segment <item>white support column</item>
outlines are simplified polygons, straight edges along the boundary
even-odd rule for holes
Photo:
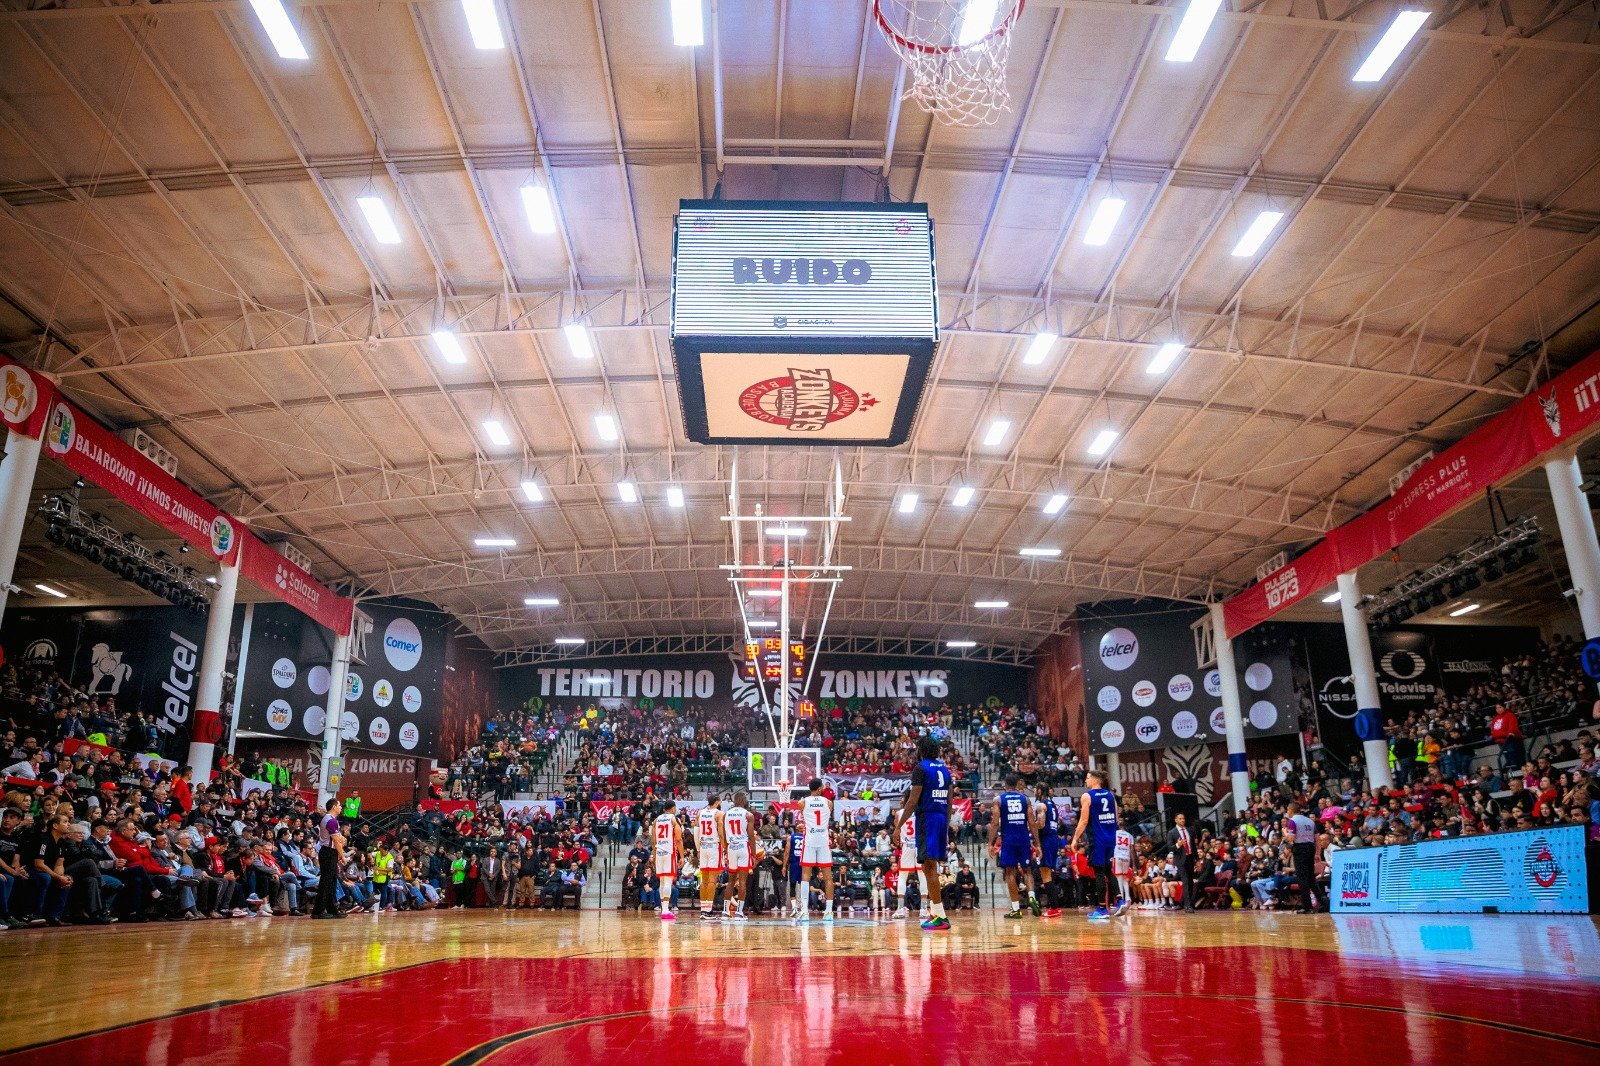
[[[242,623],[240,652],[236,665],[236,685],[230,711],[230,723],[228,734],[227,754],[231,758],[235,753],[236,744],[242,707],[242,701],[252,633],[255,604],[246,604]]]
[[[1114,793],[1120,795],[1122,787],[1120,768],[1120,757],[1115,753],[1108,753],[1106,757],[1107,781],[1108,788]]]
[[[238,564],[220,566],[216,586],[208,612],[206,632],[200,661],[198,685],[187,762],[193,771],[193,780],[198,788],[204,789],[210,782],[215,746],[221,735],[220,713],[223,683],[239,574]]]
[[[1357,709],[1354,724],[1355,730],[1362,743],[1369,787],[1393,787],[1393,779],[1388,756],[1388,745],[1383,729],[1380,699],[1366,613],[1360,604],[1361,594],[1356,571],[1338,575],[1337,581]]]
[[[1592,513],[1585,495],[1581,490],[1582,476],[1577,457],[1548,460],[1545,467],[1570,576],[1586,640],[1600,637],[1600,546]]]
[[[1231,639],[1227,636],[1222,603],[1211,604],[1210,610],[1216,665],[1220,682],[1231,789],[1236,811],[1242,814],[1249,807],[1249,780],[1245,749],[1242,706]]]
[[[336,637],[330,673],[330,682],[326,711],[326,722],[323,739],[323,754],[318,785],[318,810],[322,808],[328,800],[337,796],[338,789],[330,787],[331,768],[334,760],[342,757],[342,742],[341,725],[350,657],[351,637],[347,634]]]
[[[41,440],[27,437],[20,433],[10,432],[6,440],[4,460],[0,464],[0,619],[4,616],[23,529],[30,512],[29,504],[41,450]]]

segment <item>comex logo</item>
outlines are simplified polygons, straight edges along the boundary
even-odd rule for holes
[[[384,633],[383,646],[385,655],[390,664],[398,671],[408,671],[415,667],[420,660],[422,647],[422,639],[416,624],[406,617],[397,617],[389,623]]]
[[[1125,739],[1125,728],[1119,723],[1112,720],[1103,724],[1100,733],[1101,742],[1108,748],[1118,748]]]
[[[1159,723],[1154,717],[1146,716],[1139,719],[1135,726],[1135,733],[1140,741],[1147,744],[1159,739],[1162,731]]]
[[[1115,671],[1124,670],[1132,666],[1138,657],[1139,645],[1137,636],[1130,630],[1121,627],[1110,630],[1099,641],[1099,654],[1103,665],[1108,669]]]

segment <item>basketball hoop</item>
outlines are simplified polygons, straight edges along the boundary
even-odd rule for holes
[[[907,67],[911,82],[904,95],[914,98],[923,109],[948,124],[970,126],[993,124],[1011,105],[1006,79],[1010,33],[1027,0],[873,0],[873,13],[884,36]],[[980,22],[985,14],[991,16],[986,26]]]

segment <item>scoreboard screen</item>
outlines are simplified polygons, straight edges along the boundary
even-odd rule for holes
[[[778,638],[746,641],[745,656],[741,671],[744,680],[753,682],[758,680],[775,685],[783,675],[783,658],[784,642]],[[804,680],[806,671],[807,649],[803,642],[793,640],[789,645],[789,678],[791,682]]]

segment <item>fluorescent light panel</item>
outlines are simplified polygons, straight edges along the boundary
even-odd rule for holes
[[[483,430],[486,436],[493,445],[503,448],[511,445],[511,438],[503,423],[496,419],[487,419],[482,422]]]
[[[990,423],[983,439],[984,446],[991,447],[999,445],[1005,438],[1011,426],[1011,421],[1004,419],[996,419]]]
[[[506,548],[515,547],[517,543],[514,537],[480,536],[475,538],[474,543],[476,547],[485,548]]]
[[[384,199],[376,195],[364,195],[357,198],[357,204],[376,240],[385,244],[401,244],[401,237],[394,219]]]
[[[1340,602],[1341,598],[1341,593],[1336,590],[1323,598],[1321,602],[1325,604],[1331,604]]]
[[[691,47],[703,45],[704,39],[702,0],[670,0],[674,45]]]
[[[1257,215],[1231,252],[1234,257],[1246,257],[1254,255],[1264,243],[1284,217],[1284,211],[1264,210]]]
[[[550,234],[556,232],[556,223],[550,191],[547,187],[535,181],[530,181],[521,186],[521,196],[530,229],[537,234]]]
[[[1158,375],[1168,371],[1185,350],[1185,345],[1179,342],[1168,342],[1159,347],[1146,368],[1146,373],[1152,375]]]
[[[44,583],[36,583],[34,587],[39,591],[51,596],[58,598],[68,598],[67,593],[64,592]]]
[[[1473,603],[1449,612],[1450,617],[1459,617],[1475,611],[1479,609],[1481,605],[1477,603]]]
[[[962,486],[957,488],[951,500],[951,504],[956,507],[967,507],[972,501],[976,492],[971,486]]]
[[[581,645],[585,643],[585,639],[578,637],[555,637],[553,643],[560,645]]]
[[[915,512],[919,501],[919,497],[917,493],[909,492],[903,492],[899,498],[898,509],[899,513],[904,514],[910,514]]]
[[[440,355],[446,363],[457,364],[462,364],[467,361],[467,357],[457,337],[451,330],[441,329],[432,332],[432,339]]]
[[[685,505],[685,499],[683,491],[678,485],[669,485],[666,490],[666,497],[670,507],[682,509]]]
[[[976,647],[976,641],[970,640],[952,640],[946,642],[946,647],[952,649],[968,649]]]
[[[1427,10],[1405,9],[1398,12],[1383,35],[1352,77],[1353,82],[1375,82],[1380,81],[1405,48],[1426,22],[1430,14]]]
[[[747,627],[751,629],[770,629],[777,628],[778,622],[767,620],[752,620],[747,623]]]
[[[1069,498],[1067,494],[1057,493],[1050,496],[1042,506],[1042,512],[1046,515],[1053,516],[1059,514],[1067,504]]]
[[[614,417],[608,414],[600,414],[595,416],[594,421],[596,429],[600,437],[606,441],[616,441],[618,437],[618,428]]]
[[[476,48],[482,50],[496,50],[505,48],[505,42],[493,0],[462,0],[462,6],[473,42]]]
[[[1102,246],[1107,244],[1118,221],[1126,205],[1126,201],[1120,198],[1106,196],[1099,201],[1084,236],[1084,243],[1093,246]]]
[[[553,607],[561,605],[558,597],[538,596],[533,597],[525,597],[524,602],[525,606],[532,607]]]
[[[595,351],[589,330],[584,324],[577,322],[567,324],[564,328],[564,332],[570,351],[574,358],[588,361],[595,359]]]
[[[280,58],[300,60],[308,59],[308,53],[299,35],[280,0],[250,0],[251,6]]]
[[[1118,431],[1110,429],[1102,429],[1096,435],[1087,448],[1089,455],[1102,456],[1108,453],[1120,435]]]
[[[988,35],[993,28],[998,6],[998,0],[967,0],[964,11],[957,44],[963,46],[973,44]]]
[[[1022,362],[1027,365],[1037,365],[1045,360],[1058,339],[1058,335],[1051,332],[1040,332],[1033,337],[1024,353]]]
[[[617,483],[618,494],[622,502],[627,503],[636,503],[640,499],[636,485],[630,481],[624,480]]]
[[[520,484],[521,491],[529,502],[537,503],[544,501],[544,493],[536,481],[532,479],[523,479]]]
[[[1018,550],[1020,555],[1026,557],[1052,558],[1061,556],[1061,549],[1054,547],[1024,547]]]
[[[788,525],[790,526],[772,526],[766,527],[765,532],[768,536],[787,538],[804,538],[807,534],[807,527]]]
[[[991,610],[1005,609],[1009,606],[1009,602],[1004,600],[982,600],[974,602],[974,607],[978,609]]]
[[[782,594],[781,589],[769,588],[758,588],[748,589],[746,593],[747,597],[760,598],[781,598]]]
[[[1165,55],[1165,60],[1173,62],[1189,62],[1194,59],[1221,5],[1221,0],[1191,0],[1188,5]]]

